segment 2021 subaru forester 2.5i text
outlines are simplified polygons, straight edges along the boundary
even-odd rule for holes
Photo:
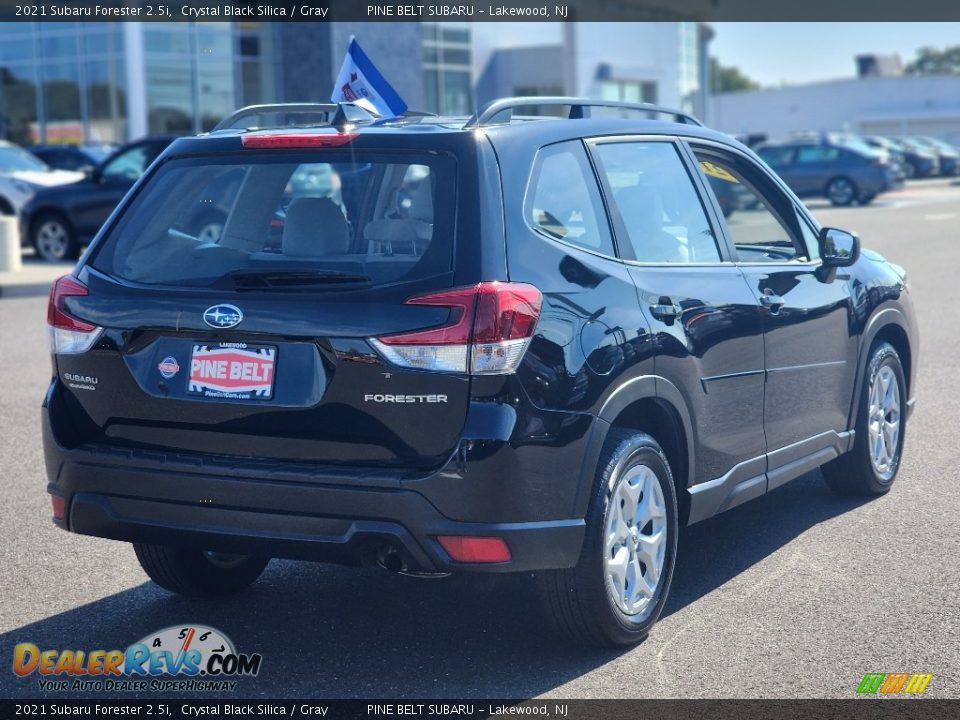
[[[791,192],[749,149],[673,110],[564,98],[497,100],[470,120],[416,116],[378,121],[350,105],[247,109],[207,136],[179,139],[162,154],[112,215],[74,271],[54,284],[48,309],[54,374],[43,405],[43,436],[55,523],[73,532],[130,541],[151,579],[187,596],[236,592],[255,580],[271,557],[375,564],[411,573],[534,572],[546,617],[569,637],[601,644],[628,644],[643,638],[661,613],[671,583],[679,528],[736,506],[817,467],[837,493],[883,494],[897,476],[914,386],[918,338],[905,273],[839,229],[821,228]],[[187,220],[212,197],[225,214],[215,237],[192,235]],[[512,108],[538,103],[563,107],[565,118],[512,118]],[[316,126],[286,121],[310,111]]]

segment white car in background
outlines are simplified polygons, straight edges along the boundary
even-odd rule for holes
[[[23,206],[39,188],[74,183],[84,178],[84,173],[75,171],[54,170],[30,153],[14,144],[0,140],[0,215],[18,215]]]

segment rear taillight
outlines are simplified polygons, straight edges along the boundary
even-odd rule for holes
[[[508,374],[516,370],[533,335],[542,305],[542,295],[536,287],[527,284],[503,282],[485,282],[472,286],[410,297],[405,304],[447,307],[451,309],[448,324],[430,329],[379,337],[370,341],[389,362],[399,366],[433,371],[481,374]]]
[[[89,349],[101,334],[102,328],[71,315],[64,307],[64,300],[68,297],[87,296],[89,291],[87,287],[74,277],[68,275],[60,278],[52,284],[48,304],[47,321],[49,328],[50,352],[56,354],[69,354],[82,353]]]

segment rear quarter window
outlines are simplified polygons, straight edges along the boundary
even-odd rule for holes
[[[453,212],[441,213],[435,209],[455,207],[456,163],[451,156],[327,151],[316,153],[252,153],[169,160],[158,168],[98,247],[91,264],[95,269],[120,279],[143,284],[201,286],[241,282],[266,287],[284,285],[274,278],[303,273],[325,274],[330,287],[338,275],[377,285],[420,279],[451,271],[454,237]]]
[[[582,143],[578,140],[556,144],[541,149],[537,157],[527,192],[525,213],[528,223],[539,232],[551,238],[604,255],[611,256],[615,254],[610,230],[597,183]]]

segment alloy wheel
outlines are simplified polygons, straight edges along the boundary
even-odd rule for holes
[[[630,468],[618,479],[611,495],[606,524],[604,570],[609,596],[622,612],[631,616],[639,615],[653,605],[664,566],[667,546],[667,522],[666,505],[659,481],[653,470],[645,465],[637,465]]]
[[[62,222],[55,220],[47,220],[40,224],[36,233],[36,249],[44,258],[55,260],[61,260],[65,258],[70,244],[69,234]]]
[[[855,192],[853,185],[846,179],[840,178],[832,181],[828,190],[829,198],[832,202],[841,205],[845,205],[850,203],[854,200]]]
[[[871,459],[876,472],[884,478],[889,477],[895,469],[898,458],[901,416],[899,383],[893,369],[888,365],[883,365],[877,373],[870,388],[868,412],[868,434]]]

